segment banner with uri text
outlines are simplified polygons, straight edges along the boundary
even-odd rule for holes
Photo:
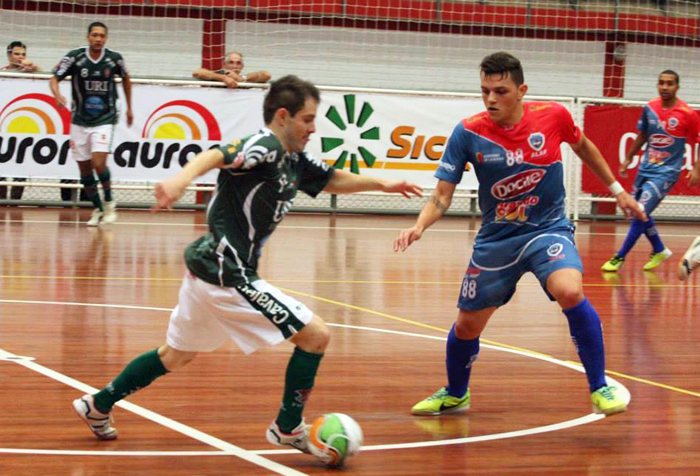
[[[464,118],[483,111],[481,98],[435,97],[372,93],[357,93],[322,91],[316,122],[316,130],[306,148],[310,153],[336,167],[373,177],[411,180],[428,189],[436,185],[435,173],[449,136],[456,125]],[[123,113],[116,127],[109,163],[114,181],[159,181],[174,174],[200,151],[256,132],[263,126],[262,103],[265,91],[258,89],[251,90],[134,84],[132,101],[134,124],[127,128]],[[0,78],[0,177],[78,178],[78,169],[69,154],[70,113],[67,109],[57,109],[46,80]],[[460,189],[476,189],[478,185],[474,172],[467,171],[459,185]],[[217,172],[212,171],[197,182],[214,183]],[[62,94],[70,99],[70,84],[65,80],[60,85]],[[125,110],[122,86],[118,85],[121,112]]]
[[[612,105],[602,105],[600,106],[587,106],[584,111],[584,131],[587,137],[595,143],[605,158],[617,179],[627,191],[631,192],[641,158],[646,148],[646,143],[639,155],[635,155],[628,171],[628,178],[619,177],[619,165],[624,161],[626,153],[631,147],[638,134],[636,127],[637,122],[644,108]],[[692,169],[694,162],[693,157],[697,157],[698,146],[692,151],[690,145],[686,144],[683,170],[678,181],[669,194],[676,195],[700,195],[700,187],[690,187],[686,178],[687,171]],[[582,184],[582,192],[609,195],[607,187],[601,183],[587,167],[583,167]]]

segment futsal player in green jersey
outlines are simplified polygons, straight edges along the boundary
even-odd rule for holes
[[[302,303],[285,294],[258,276],[257,267],[263,245],[291,207],[299,189],[314,197],[322,191],[336,194],[369,191],[421,196],[421,188],[411,183],[370,178],[335,169],[303,152],[314,130],[320,94],[315,86],[294,76],[286,76],[272,83],[263,105],[265,126],[260,132],[199,154],[175,176],[156,185],[156,209],[169,209],[191,182],[212,169],[220,169],[215,193],[207,210],[209,232],[186,247],[185,256],[187,270],[180,289],[178,303],[171,315],[165,344],[136,358],[106,387],[94,395],[86,395],[73,402],[74,408],[98,438],[108,440],[116,438],[117,432],[112,423],[111,412],[115,403],[161,376],[182,367],[194,359],[198,352],[211,352],[231,339],[247,354],[265,346],[274,345],[289,339],[295,346],[287,368],[281,408],[266,432],[267,440],[276,445],[288,445],[307,453],[308,429],[302,414],[330,336],[328,325]]]
[[[88,226],[97,226],[101,223],[113,223],[117,220],[116,203],[112,196],[110,171],[107,165],[107,157],[111,150],[114,129],[118,119],[117,102],[117,92],[115,76],[121,76],[127,106],[126,117],[128,127],[133,123],[133,115],[131,105],[131,84],[129,74],[121,54],[105,47],[107,39],[107,26],[100,22],[92,22],[88,28],[87,38],[89,45],[72,50],[65,55],[53,71],[54,76],[50,79],[50,88],[59,108],[65,107],[67,100],[59,91],[58,83],[66,77],[71,75],[72,99],[72,117],[70,134],[71,156],[77,161],[85,193],[95,206],[92,216],[87,223]],[[104,205],[100,197],[93,171],[96,171],[104,193]]]

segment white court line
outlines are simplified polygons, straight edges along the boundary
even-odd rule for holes
[[[154,422],[190,437],[201,442],[224,451],[228,454],[242,459],[276,473],[286,476],[305,476],[305,474],[275,462],[200,431],[129,402],[120,401],[116,405]],[[74,388],[86,393],[94,394],[99,390],[32,361],[20,359],[13,362]],[[17,356],[0,348],[0,358],[11,358]]]
[[[554,424],[514,431],[488,435],[441,440],[394,444],[362,446],[362,451],[371,451],[425,447],[472,443],[525,436],[542,433],[561,430],[601,420],[606,416],[592,413],[582,417]],[[0,453],[72,455],[144,456],[221,456],[233,454],[231,450],[210,444],[222,450],[205,452],[191,451],[153,452],[113,451],[40,450],[0,448]],[[535,352],[508,348],[482,343],[482,347],[546,361],[584,373],[585,371],[581,365],[564,361]],[[329,326],[437,340],[446,341],[446,337],[352,325],[328,323]],[[82,303],[9,300],[0,299],[0,303],[19,303],[106,307],[153,310],[171,311],[167,308],[162,308]],[[170,422],[199,433],[198,431],[122,400],[117,405],[168,427]],[[210,436],[201,434],[242,451],[257,455],[277,455],[299,453],[295,450],[254,450],[246,451]],[[11,361],[32,369],[29,363],[47,370],[54,374],[77,383],[80,387],[68,384],[87,393],[93,393],[97,390],[32,362],[24,362],[20,360]],[[631,397],[626,387],[611,377],[606,377],[610,384],[618,388],[622,398],[630,403]],[[146,412],[164,420],[166,423],[149,417],[139,412]],[[0,349],[0,357],[16,357]]]
[[[377,227],[353,227],[331,226],[310,226],[280,225],[276,229],[305,229],[314,230],[359,231],[365,232],[370,231],[381,231],[400,232],[405,228]],[[118,222],[108,226],[145,226],[184,227],[207,228],[208,224],[180,223],[135,222]],[[18,220],[6,219],[0,221],[0,223],[25,223],[58,224],[71,223],[82,224],[82,222],[70,222],[51,220]],[[443,229],[431,227],[427,232],[446,233],[457,233],[476,234],[480,230],[464,229]],[[574,235],[613,236],[626,236],[628,232],[612,233],[590,232],[585,232],[577,230]],[[697,233],[681,234],[672,234],[664,233],[664,237],[696,237]]]

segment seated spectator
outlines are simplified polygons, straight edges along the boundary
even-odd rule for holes
[[[227,54],[221,70],[213,71],[203,68],[199,68],[193,72],[193,77],[203,80],[211,80],[220,81],[226,84],[230,88],[234,88],[238,87],[238,83],[244,82],[253,83],[265,83],[271,79],[271,75],[266,71],[261,71],[242,74],[244,63],[242,54],[233,50]]]
[[[36,72],[41,70],[41,68],[26,57],[27,48],[25,44],[20,41],[12,41],[7,47],[6,51],[9,64],[1,68],[0,71],[32,72]]]

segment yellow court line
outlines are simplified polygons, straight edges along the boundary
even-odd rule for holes
[[[612,375],[638,382],[665,389],[674,391],[696,397],[700,397],[700,393],[691,391],[676,387],[648,380],[613,371],[608,370],[606,372]]]
[[[343,307],[368,313],[409,324],[434,330],[445,333],[450,331],[446,329],[429,325],[381,312],[317,296],[311,294],[280,287],[281,291],[302,296]],[[697,397],[700,397],[700,393],[690,391],[652,381],[609,370],[605,373],[657,387]],[[554,358],[553,356],[523,348],[481,338],[481,342],[505,348],[516,350],[530,354]],[[566,361],[578,365],[582,365],[580,362],[570,361]]]
[[[448,334],[449,330],[366,308],[286,288],[278,287],[283,291],[323,302],[371,314],[412,325],[429,329]],[[143,281],[178,281],[182,278],[152,278],[120,277],[86,277],[66,276],[62,277],[52,276],[0,275],[0,278],[27,279],[63,279],[86,280],[120,280]],[[694,392],[610,370],[606,370],[606,373],[634,381],[700,398],[700,393]],[[535,351],[487,339],[480,339],[485,343],[530,354],[554,358],[553,356]],[[363,283],[374,284],[379,283],[408,284],[404,282],[364,281],[327,281],[335,283]],[[426,282],[414,282],[414,284],[456,284],[451,282],[447,283],[439,282],[434,283]],[[313,280],[306,281],[294,280],[296,282],[326,282]],[[582,365],[580,362],[567,361],[578,365]]]
[[[462,281],[401,281],[379,280],[325,280],[309,279],[287,278],[282,278],[278,279],[268,279],[269,282],[287,282],[321,284],[376,284],[399,285],[460,285]],[[76,280],[104,280],[145,281],[181,281],[181,277],[176,278],[140,277],[119,277],[99,276],[95,277],[85,276],[62,276],[40,275],[0,275],[0,279],[50,279],[63,280],[67,279]],[[596,283],[584,283],[583,287],[626,287],[673,288],[677,287],[700,288],[700,284],[618,284]],[[519,283],[518,286],[527,286],[540,287],[539,283]]]
[[[292,294],[300,295],[306,297],[316,300],[355,310],[372,314],[405,323],[438,331],[444,333],[449,333],[449,329],[446,329],[426,324],[416,321],[361,307],[346,303],[325,298],[287,288],[277,287],[283,291]],[[485,343],[515,350],[531,354],[553,358],[553,356],[530,350],[482,338],[483,339],[479,339]]]

